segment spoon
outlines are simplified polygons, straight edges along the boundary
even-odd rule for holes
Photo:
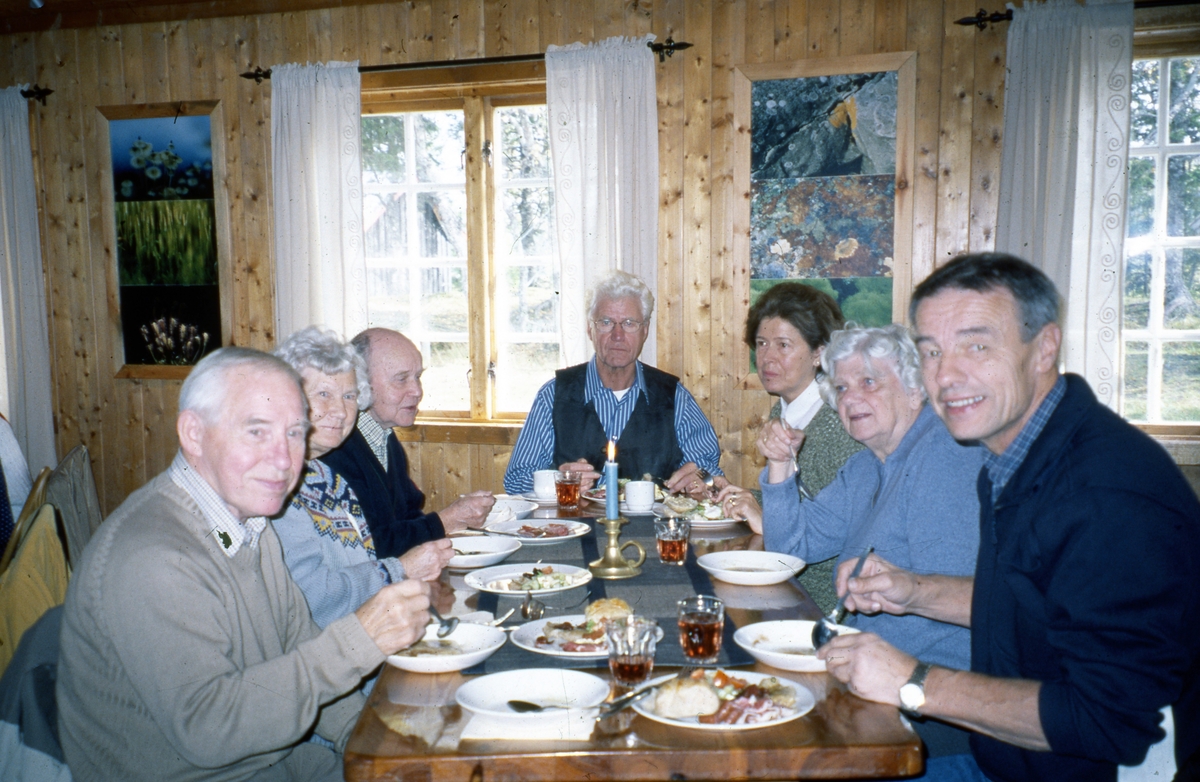
[[[823,617],[813,626],[812,639],[814,650],[818,649],[838,634],[837,625],[844,614],[844,604],[849,593],[848,588],[846,594],[839,598],[832,612],[827,617]],[[849,578],[854,579],[859,576],[866,559],[874,550],[873,546],[867,549],[859,558]]]
[[[525,619],[536,620],[543,617],[548,607],[545,603],[533,597],[531,592],[527,592],[527,596],[521,607],[521,614]],[[556,606],[555,610],[564,610],[576,607],[588,601],[590,597],[590,593],[585,593],[581,599],[575,603],[565,606]]]
[[[521,713],[532,713],[555,710],[567,710],[569,706],[558,704],[538,704],[521,700],[508,700],[507,704],[514,712]]]
[[[458,617],[454,617],[446,618],[442,617],[436,608],[430,605],[429,611],[438,622],[439,626],[437,633],[437,638],[444,638],[452,633],[457,627],[460,621]]]

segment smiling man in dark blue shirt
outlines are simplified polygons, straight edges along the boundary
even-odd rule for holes
[[[1051,281],[1029,263],[1001,253],[962,256],[934,273],[914,290],[912,312],[929,400],[957,440],[981,442],[990,451],[979,479],[980,549],[975,577],[919,576],[872,557],[859,579],[849,580],[848,568],[839,569],[838,591],[850,590],[847,607],[861,612],[911,613],[972,628],[972,671],[957,671],[916,661],[869,634],[838,638],[821,650],[831,672],[859,695],[972,729],[973,762],[944,769],[936,759],[929,764],[930,779],[1063,780],[1116,780],[1118,764],[1136,765],[1162,736],[1159,711],[1168,704],[1174,711],[1176,760],[1183,767],[1200,749],[1200,513],[1200,503],[1162,447],[1099,403],[1081,377],[1058,373],[1058,296]]]

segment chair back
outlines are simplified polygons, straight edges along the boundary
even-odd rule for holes
[[[80,445],[73,448],[52,472],[46,488],[45,501],[53,505],[59,513],[66,536],[68,561],[73,567],[77,565],[86,545],[103,520],[89,455],[86,446]]]
[[[46,466],[40,472],[34,482],[3,553],[0,557],[0,574],[4,573],[14,556],[23,535],[30,527],[37,513],[46,502],[46,489],[52,470]]]
[[[8,569],[0,574],[0,674],[6,668],[26,630],[36,622],[47,610],[64,602],[70,575],[55,508],[45,503],[37,513],[21,538],[15,555]]]

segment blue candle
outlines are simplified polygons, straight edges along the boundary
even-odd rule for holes
[[[606,518],[615,519],[619,517],[618,463],[615,461],[616,451],[615,441],[610,440],[607,447],[607,453],[608,459],[604,467],[606,487]]]

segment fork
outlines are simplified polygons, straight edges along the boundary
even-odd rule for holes
[[[697,476],[703,483],[707,489],[710,496],[714,496],[716,492],[714,476],[706,470],[702,468],[697,468]]]
[[[648,692],[666,684],[673,680],[686,678],[695,670],[696,666],[684,665],[674,677],[657,683],[647,683],[640,686],[628,693],[617,698],[610,702],[601,705],[599,714],[599,718],[605,718],[623,709]]]

